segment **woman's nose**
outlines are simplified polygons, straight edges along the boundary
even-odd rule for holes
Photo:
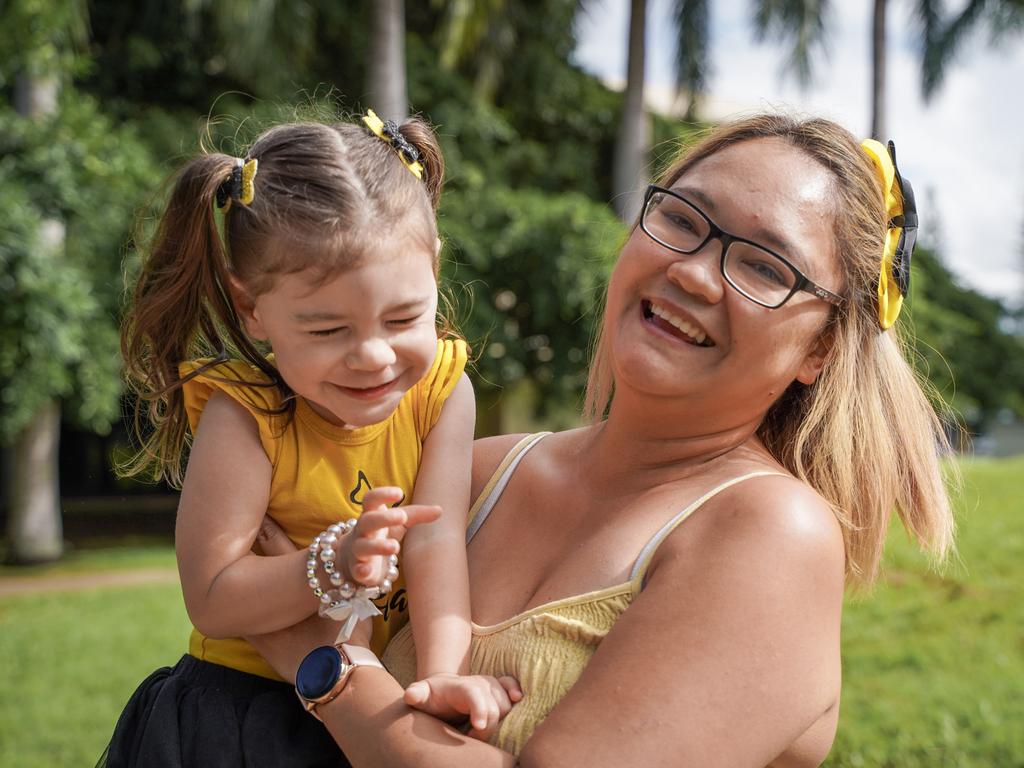
[[[385,339],[378,337],[363,339],[347,357],[346,362],[351,369],[365,371],[376,371],[393,364],[397,358],[393,348]]]
[[[667,270],[668,279],[686,292],[702,299],[709,304],[715,304],[722,299],[724,292],[724,282],[721,270],[721,244],[716,240],[711,240],[705,246],[695,253],[687,255],[679,255],[669,266]]]

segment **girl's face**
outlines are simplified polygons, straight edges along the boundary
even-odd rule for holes
[[[435,254],[409,238],[397,236],[386,239],[371,257],[323,282],[311,282],[311,274],[300,273],[278,276],[272,289],[247,302],[242,295],[236,303],[251,337],[269,341],[274,352],[276,365],[288,385],[324,419],[334,424],[358,427],[384,421],[396,409],[403,396],[429,371],[436,354],[436,331],[437,285],[432,266]]]
[[[769,309],[752,302],[726,283],[721,271],[722,243],[713,239],[693,255],[681,255],[658,244],[638,227],[625,245],[610,281],[606,313],[606,339],[617,387],[637,389],[649,396],[684,397],[697,413],[719,418],[724,402],[731,419],[757,421],[792,381],[814,382],[829,348],[822,334],[831,306],[810,294],[799,291],[779,308]],[[777,139],[755,139],[733,145],[698,163],[671,187],[699,207],[726,232],[755,241],[784,256],[811,280],[835,292],[843,290],[835,252],[829,172],[792,145]]]

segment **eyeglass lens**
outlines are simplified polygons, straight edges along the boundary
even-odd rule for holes
[[[786,263],[770,252],[752,244],[734,240],[729,244],[723,264],[724,276],[737,288],[751,298],[770,306],[778,305],[788,297],[797,281],[797,277]],[[693,253],[704,243],[711,230],[707,220],[699,211],[682,199],[656,191],[651,195],[644,212],[644,227],[649,234],[664,245],[685,253]]]

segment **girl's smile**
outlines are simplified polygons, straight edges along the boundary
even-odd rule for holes
[[[335,425],[359,427],[384,421],[394,412],[402,398],[428,372],[436,353],[436,329],[437,287],[433,269],[434,253],[412,238],[394,236],[381,243],[371,256],[324,281],[315,281],[315,275],[300,273],[277,276],[271,289],[246,303],[244,295],[238,303],[250,335],[269,341],[275,355],[275,364],[292,390],[305,399],[316,414]]]

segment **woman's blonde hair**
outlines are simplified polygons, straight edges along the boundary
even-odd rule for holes
[[[757,433],[772,455],[793,474],[810,485],[831,504],[843,528],[848,576],[856,584],[868,585],[875,579],[893,507],[918,543],[941,559],[952,546],[954,523],[939,460],[951,448],[929,396],[932,388],[915,373],[904,356],[911,351],[896,326],[883,333],[878,324],[877,287],[883,243],[887,225],[881,187],[871,161],[856,138],[842,127],[826,119],[801,119],[768,113],[720,126],[691,148],[684,150],[657,182],[667,188],[698,163],[732,144],[759,138],[777,138],[791,143],[831,172],[835,238],[848,303],[834,312],[825,332],[832,336],[831,349],[816,383],[808,386],[795,381],[769,409]],[[593,422],[603,418],[613,397],[614,386],[603,327],[599,332],[587,387],[585,411]]]

